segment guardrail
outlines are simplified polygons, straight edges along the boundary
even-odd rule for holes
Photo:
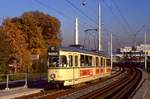
[[[36,80],[34,81],[43,80],[47,79],[47,74],[45,73],[31,73],[33,74],[25,73],[16,73],[14,74],[0,74],[0,85],[5,85],[5,87],[6,85],[5,90],[9,90],[10,87],[9,84],[20,82],[21,82],[25,84],[23,85],[26,89],[28,86],[28,81],[32,81]]]

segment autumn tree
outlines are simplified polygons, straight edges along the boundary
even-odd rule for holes
[[[3,34],[6,42],[8,42],[9,49],[5,49],[8,50],[9,50],[12,52],[10,53],[8,58],[16,57],[14,58],[17,60],[18,64],[18,66],[22,66],[20,68],[23,70],[25,70],[26,66],[25,68],[25,64],[31,65],[30,64],[32,63],[31,60],[30,52],[27,49],[27,44],[24,37],[25,37],[24,33],[19,29],[18,30],[17,23],[12,19],[8,18],[4,21],[3,26]]]
[[[31,31],[33,31],[34,35],[33,36],[35,38],[34,34],[35,36],[35,32],[37,37],[42,37],[40,38],[38,39],[41,40],[41,41],[38,41],[40,42],[36,41],[37,43],[37,46],[35,46],[35,43],[34,46],[32,46],[30,47],[47,47],[49,45],[59,46],[61,45],[60,30],[60,22],[54,17],[48,15],[41,12],[36,11],[34,12],[28,12],[24,13],[21,17],[22,21],[23,24],[24,22],[24,24],[29,26]],[[44,42],[41,42],[43,39]],[[31,41],[31,45],[32,45],[32,43]],[[32,35],[30,35],[31,36],[32,38]]]
[[[21,69],[25,71],[27,67],[31,67],[31,63],[32,64],[35,62],[31,60],[31,55],[34,54],[39,54],[40,56],[40,60],[37,60],[46,64],[44,65],[46,66],[47,49],[49,45],[58,46],[62,45],[61,44],[60,31],[60,24],[59,20],[54,17],[51,16],[43,13],[41,12],[36,11],[34,12],[26,12],[19,17],[12,18],[8,18],[4,20],[2,26],[1,24],[0,32],[3,39],[0,40],[4,42],[0,46],[6,46],[6,47],[10,46],[8,47],[10,48],[4,48],[5,50],[10,52],[6,57],[8,58],[5,62],[9,60],[12,56],[13,57],[18,61],[18,63],[21,67]],[[1,51],[2,49],[2,47],[0,49]]]
[[[2,32],[2,27],[0,27],[0,73],[6,73],[7,69],[6,64],[9,59],[9,56],[12,52],[12,50],[9,45],[9,41],[8,43],[4,38],[3,31]],[[7,50],[8,49],[10,50]]]

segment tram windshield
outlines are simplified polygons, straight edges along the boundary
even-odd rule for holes
[[[61,55],[60,58],[60,67],[67,67],[67,57],[65,55]]]
[[[49,56],[49,67],[67,67],[67,59],[65,55],[62,55],[58,56]]]
[[[48,49],[48,63],[49,67],[59,67],[59,48],[58,47],[50,46]]]
[[[48,67],[67,67],[67,57],[64,55],[60,55],[59,50],[59,48],[57,47],[49,47],[48,50]]]
[[[59,56],[50,56],[49,59],[49,67],[59,67]]]

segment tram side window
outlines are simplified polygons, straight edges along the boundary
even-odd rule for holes
[[[78,66],[78,56],[75,56],[75,66]]]
[[[92,56],[82,55],[80,57],[80,62],[81,66],[92,66]]]
[[[84,55],[80,55],[80,62],[81,66],[84,66]]]
[[[103,67],[103,58],[101,58],[101,67]]]
[[[71,66],[72,68],[73,64],[73,59],[72,55],[69,55],[69,66]]]
[[[85,56],[85,66],[89,66],[89,56]]]
[[[59,67],[59,56],[49,56],[49,67]]]
[[[67,67],[67,57],[65,55],[61,55],[60,60],[60,66],[63,67]]]
[[[111,66],[111,62],[110,59],[107,59],[106,61],[107,65],[105,66]]]
[[[88,60],[89,58],[89,66],[92,66],[92,56],[89,56]]]
[[[96,57],[96,65],[98,68],[99,64],[99,59],[100,58]]]

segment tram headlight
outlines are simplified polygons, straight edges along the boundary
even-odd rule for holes
[[[56,76],[54,73],[50,75],[50,77],[53,81],[56,77]]]

